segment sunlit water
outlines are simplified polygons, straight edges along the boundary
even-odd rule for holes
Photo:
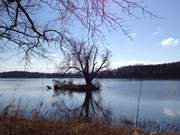
[[[85,97],[85,93],[77,93],[61,92],[55,93],[52,89],[47,91],[46,85],[53,86],[52,79],[0,79],[0,107],[1,109],[7,105],[14,100],[17,102],[20,102],[30,109],[35,107],[42,102],[43,104],[43,108],[49,108],[55,103],[63,101],[66,105],[71,108],[76,107],[82,105]],[[143,80],[142,83],[142,91],[139,104],[139,119],[143,120],[152,121],[173,123],[180,124],[180,81],[156,80]],[[140,88],[140,81],[136,80],[110,79],[100,79],[101,86],[101,91],[93,94],[93,98],[99,102],[100,102],[102,106],[111,110],[114,119],[118,119],[123,116],[128,118],[132,120],[135,120],[137,113],[138,100],[138,96]],[[74,79],[74,83],[81,83],[84,81],[81,79]]]

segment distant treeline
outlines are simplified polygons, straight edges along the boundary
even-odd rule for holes
[[[173,63],[164,64],[152,65],[136,65],[123,67],[111,70],[109,70],[101,71],[97,76],[97,78],[122,78],[143,79],[180,79],[180,62],[177,62]],[[4,72],[0,73],[0,78],[79,78],[83,76],[79,73],[69,73],[65,74],[57,73],[43,73],[35,72],[17,71],[12,71],[8,72]]]
[[[8,72],[4,72],[0,73],[0,78],[68,78],[66,77],[73,78],[78,78],[82,77],[81,74],[75,73],[68,73],[64,74],[58,73],[43,73],[35,72],[19,71],[10,71]]]
[[[109,78],[128,78],[149,79],[180,79],[180,62],[177,62],[173,63],[164,64],[152,65],[137,65],[129,66],[118,68],[114,70],[108,71],[104,71],[99,74],[98,77]]]

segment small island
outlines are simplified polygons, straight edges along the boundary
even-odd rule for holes
[[[85,84],[74,84],[73,81],[64,81],[66,80],[62,81],[58,80],[53,80],[54,84],[54,85],[53,87],[55,91],[63,90],[66,91],[64,90],[75,92],[86,92],[87,88],[87,85]],[[92,84],[90,89],[92,90],[90,91],[96,91],[100,90],[100,84],[98,83],[94,84],[96,83]]]

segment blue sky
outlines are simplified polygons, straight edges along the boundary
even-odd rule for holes
[[[180,60],[180,31],[178,27],[180,23],[180,0],[146,0],[146,5],[148,5],[148,8],[152,10],[155,14],[159,16],[161,19],[152,18],[147,15],[143,18],[139,19],[129,19],[128,24],[130,31],[133,37],[133,42],[127,38],[120,32],[114,32],[108,35],[108,39],[113,56],[112,61],[117,65],[125,65],[139,63],[149,64],[150,63],[154,64],[158,63],[162,63],[178,61]]]
[[[105,32],[106,40],[108,43],[107,47],[111,50],[112,54],[111,61],[111,67],[113,68],[121,66],[136,64],[149,64],[166,63],[171,62],[180,61],[180,31],[179,27],[180,21],[180,0],[145,0],[145,5],[158,16],[160,17],[160,19],[156,18],[152,18],[148,15],[144,15],[146,16],[139,19],[127,17],[127,24],[129,28],[129,32],[133,39],[134,40],[130,40],[127,36],[126,37],[120,29],[116,31],[110,32]],[[4,55],[0,54],[0,71],[19,70],[24,70],[24,63],[20,61],[21,56],[14,56],[10,58],[7,54],[5,58]],[[41,59],[34,59],[33,62],[28,70],[30,71],[53,72],[57,71],[53,63],[47,63]]]

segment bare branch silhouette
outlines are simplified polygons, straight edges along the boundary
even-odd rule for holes
[[[110,63],[109,60],[110,55],[110,51],[108,50],[107,50],[102,54],[100,54],[99,49],[94,45],[96,44],[91,45],[85,42],[77,42],[71,39],[70,39],[68,45],[63,47],[64,56],[65,56],[64,64],[60,66],[66,71],[64,72],[66,72],[72,69],[73,69],[81,73],[83,76],[86,82],[86,86],[87,85],[91,87],[93,79],[94,79],[98,72],[108,67]]]
[[[125,35],[129,36],[124,17],[121,15],[126,12],[129,16],[133,16],[137,17],[135,10],[142,10],[142,15],[147,14],[153,17],[158,17],[146,8],[140,0],[136,1],[130,0],[84,0],[80,1],[76,0],[16,0],[0,0],[0,38],[1,46],[12,46],[16,45],[18,49],[22,49],[25,53],[25,58],[30,59],[29,57],[36,54],[46,58],[50,47],[55,43],[59,45],[66,44],[66,39],[74,36],[73,32],[70,28],[68,24],[74,25],[80,30],[82,30],[80,38],[84,38],[86,42],[94,42],[101,37],[103,37],[103,33],[102,29],[106,28],[111,30],[115,30],[119,28],[123,31]],[[45,15],[52,11],[54,14],[51,15],[53,19],[50,19]],[[118,13],[114,12],[113,8],[117,8]],[[41,18],[45,18],[45,22],[41,21]],[[49,22],[53,21],[54,26]],[[43,8],[48,8],[44,11]],[[45,14],[38,14],[41,12]]]

